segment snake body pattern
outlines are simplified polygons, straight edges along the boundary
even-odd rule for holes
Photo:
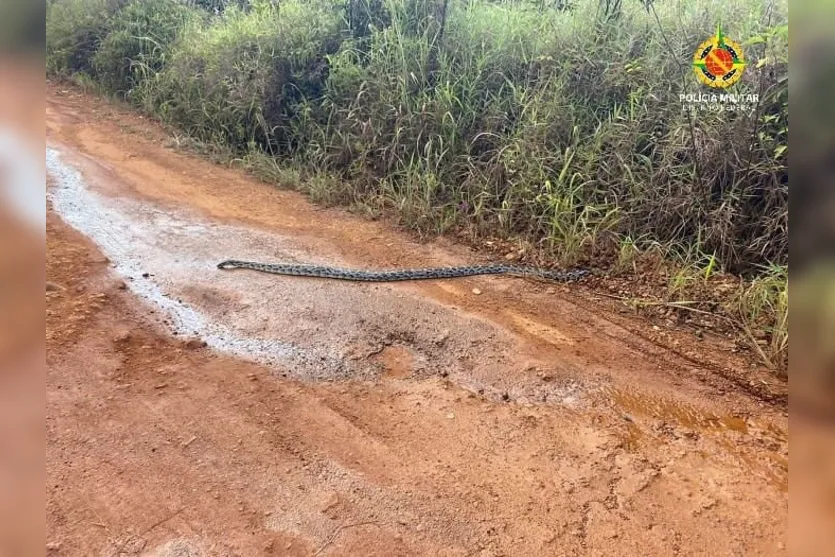
[[[274,274],[311,277],[364,282],[386,282],[453,278],[483,275],[499,275],[503,274],[544,278],[556,281],[567,282],[578,280],[591,273],[587,270],[579,269],[556,271],[537,268],[498,264],[380,271],[368,271],[302,264],[269,264],[236,260],[226,260],[217,265],[218,269],[245,269]]]

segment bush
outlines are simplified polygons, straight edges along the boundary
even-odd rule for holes
[[[112,15],[119,9],[124,2],[120,0],[59,0],[50,3],[47,7],[46,34],[47,71],[54,75],[68,76],[75,73],[94,74],[92,60],[102,41],[110,31]]]
[[[173,56],[159,83],[159,111],[168,120],[184,126],[201,139],[218,140],[240,148],[255,144],[273,153],[286,153],[295,149],[297,143],[293,134],[294,120],[300,117],[297,110],[306,99],[319,99],[327,73],[326,56],[338,49],[341,42],[341,19],[328,3],[285,2],[278,8],[263,3],[259,9],[247,13],[230,6],[208,26],[189,25],[181,36]]]
[[[715,254],[728,268],[744,272],[765,261],[787,261],[787,173],[785,159],[775,149],[786,141],[763,130],[766,110],[774,131],[787,128],[787,104],[748,114],[701,114],[691,123],[678,101],[678,94],[699,88],[688,65],[696,45],[716,31],[697,6],[680,15],[673,7],[659,9],[662,28],[642,9],[623,10],[616,24],[601,22],[593,1],[568,12],[535,10],[494,3],[454,4],[444,27],[416,31],[409,1],[387,4],[392,24],[373,33],[369,49],[357,49],[349,42],[333,57],[323,106],[328,107],[327,127],[313,121],[305,132],[305,144],[317,164],[374,187],[365,195],[382,196],[401,212],[409,207],[408,223],[433,232],[466,221],[480,230],[527,237],[563,259],[574,260],[596,254],[614,256],[620,237],[665,243],[678,252]],[[765,9],[753,4],[726,9],[725,19],[739,22],[732,34],[747,37],[762,30]],[[751,67],[735,93],[756,93],[775,84],[769,76]],[[756,134],[768,138],[772,150],[750,145]],[[769,72],[785,76],[786,68],[774,65]]]
[[[142,81],[161,71],[170,52],[170,46],[180,30],[190,18],[194,17],[194,13],[178,0],[133,0],[112,17],[109,32],[101,42],[92,59],[92,63],[99,81],[108,91],[127,97]]]

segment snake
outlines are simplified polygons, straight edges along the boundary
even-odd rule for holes
[[[562,282],[576,281],[590,274],[587,269],[556,270],[501,264],[495,264],[395,270],[371,271],[305,264],[293,264],[277,263],[271,264],[229,259],[217,264],[218,269],[226,270],[237,269],[247,269],[266,273],[363,282],[383,282],[444,279],[485,275],[511,275],[542,278]]]

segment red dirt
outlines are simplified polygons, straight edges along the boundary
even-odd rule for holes
[[[788,387],[733,353],[716,337],[699,341],[685,331],[663,329],[614,311],[585,286],[552,286],[511,278],[488,277],[398,285],[381,291],[238,274],[237,291],[184,286],[178,292],[213,315],[241,321],[273,302],[252,284],[279,284],[299,296],[311,294],[310,316],[326,310],[334,323],[353,323],[367,302],[369,314],[356,322],[362,337],[380,333],[382,341],[360,346],[344,357],[380,371],[376,376],[318,380],[282,378],[282,371],[221,354],[167,334],[147,303],[134,297],[96,246],[50,211],[47,228],[47,279],[63,288],[47,292],[47,545],[49,555],[317,555],[779,555],[786,552],[788,498],[788,408],[739,386],[763,381],[781,397]],[[238,226],[288,239],[300,250],[370,269],[470,263],[478,256],[445,240],[423,245],[386,225],[311,206],[302,196],[265,186],[239,173],[166,148],[166,132],[143,118],[90,97],[49,87],[46,140],[75,162],[94,191],[115,200],[126,199],[163,210],[186,209],[208,222]],[[261,324],[263,334],[336,343],[339,332],[302,329],[296,313],[292,319]],[[439,333],[421,330],[424,306],[474,327]],[[404,329],[394,337],[384,335],[391,323],[372,311],[376,299]],[[543,404],[532,395],[550,388],[566,395],[556,403]],[[448,368],[426,371],[452,355]],[[494,366],[479,364],[488,355]]]

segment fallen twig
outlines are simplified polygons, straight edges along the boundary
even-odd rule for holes
[[[183,511],[183,508],[180,508],[162,519],[161,519],[144,530],[142,534],[138,537],[143,537],[157,527],[178,515]]]
[[[314,553],[313,557],[318,557],[336,538],[343,530],[354,527],[365,525],[377,524],[377,521],[366,521],[349,524],[344,524],[338,527],[335,531],[325,543]]]
[[[770,358],[765,353],[762,349],[752,333],[748,324],[740,321],[738,321],[739,326],[743,331],[748,339],[749,344],[754,348],[765,365],[771,369],[776,367]]]
[[[187,447],[193,442],[197,439],[197,436],[193,436],[188,440],[186,441],[181,444],[182,447]]]
[[[677,309],[682,309],[693,312],[713,316],[719,318],[726,318],[720,314],[703,310],[697,308],[689,307],[691,305],[701,303],[699,300],[681,301],[667,301],[645,300],[613,295],[601,292],[596,292],[595,294],[625,302],[634,307],[645,307],[654,306],[669,307]]]
[[[373,349],[370,351],[365,355],[365,359],[367,359],[371,357],[379,354],[383,352],[388,346],[384,344],[383,344],[378,347]]]
[[[700,303],[697,301],[687,301],[671,302],[655,301],[635,300],[631,303],[636,307],[647,307],[654,306],[667,307],[686,310],[692,312],[712,316],[718,318],[725,318],[720,314],[713,312],[702,310],[697,308],[689,307],[688,304],[693,304]]]

